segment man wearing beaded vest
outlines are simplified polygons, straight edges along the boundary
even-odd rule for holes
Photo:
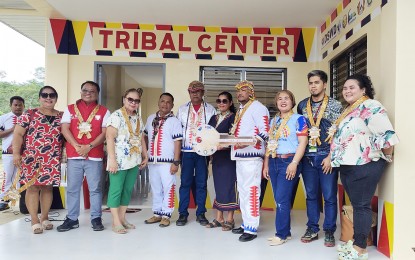
[[[327,75],[324,71],[318,70],[313,70],[307,75],[309,89],[311,96],[301,101],[297,107],[297,112],[305,117],[309,128],[309,142],[304,156],[302,159],[302,175],[306,191],[307,217],[308,215],[307,229],[305,233],[301,238],[301,242],[308,243],[318,239],[320,211],[319,202],[320,198],[319,193],[322,192],[324,199],[324,211],[325,217],[323,227],[325,234],[324,246],[333,247],[336,243],[333,235],[336,230],[337,210],[337,189],[338,171],[330,166],[330,145],[327,139],[330,128],[341,112],[342,106],[340,102],[326,95],[325,92],[327,85]]]
[[[90,195],[91,211],[91,222],[93,231],[100,231],[104,229],[101,218],[102,212],[102,186],[101,179],[103,167],[104,149],[104,144],[106,129],[106,122],[110,115],[109,109],[97,103],[100,89],[98,84],[92,81],[86,81],[81,86],[81,99],[74,104],[69,105],[64,112],[62,119],[62,133],[66,139],[66,151],[68,159],[67,180],[67,202],[68,214],[66,219],[63,224],[57,227],[58,232],[68,231],[71,229],[79,227],[78,217],[80,213],[80,193],[84,177],[85,176],[87,180]]]
[[[191,101],[179,107],[177,116],[183,128],[181,174],[181,183],[179,191],[180,200],[179,201],[179,218],[175,224],[179,226],[184,226],[187,222],[188,214],[188,208],[190,197],[190,190],[194,180],[196,189],[194,196],[197,207],[196,213],[197,219],[195,220],[205,227],[209,222],[205,216],[206,209],[205,206],[207,194],[207,157],[199,155],[193,150],[192,143],[195,136],[197,128],[203,124],[207,124],[210,118],[217,113],[212,105],[208,104],[203,100],[204,90],[204,86],[202,82],[197,81],[193,81],[189,84],[188,91]]]
[[[268,109],[255,98],[254,86],[252,82],[242,81],[235,86],[237,93],[237,98],[240,104],[239,109],[236,114],[234,123],[230,133],[236,137],[241,136],[254,136],[257,140],[257,144],[248,146],[236,144],[232,146],[231,155],[231,159],[236,161],[237,183],[237,188],[239,193],[240,207],[243,222],[241,227],[233,229],[232,232],[236,234],[241,234],[239,241],[244,242],[254,240],[257,236],[257,231],[259,224],[260,214],[259,216],[261,185],[263,159],[265,152],[265,142],[268,137],[268,131],[269,113]]]

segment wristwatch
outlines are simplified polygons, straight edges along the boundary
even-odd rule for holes
[[[181,162],[180,160],[175,160],[172,162],[175,166],[179,166]]]

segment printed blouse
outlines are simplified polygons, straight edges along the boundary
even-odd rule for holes
[[[341,165],[362,165],[373,161],[377,161],[381,158],[386,159],[381,149],[390,147],[398,143],[399,140],[387,115],[386,110],[379,101],[368,99],[355,109],[341,121],[335,134],[331,147],[331,158],[333,167],[337,167]]]

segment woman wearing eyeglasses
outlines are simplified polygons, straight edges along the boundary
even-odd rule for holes
[[[214,203],[213,208],[217,209],[216,218],[206,226],[207,228],[222,227],[222,231],[229,231],[233,229],[235,224],[233,216],[235,210],[239,209],[236,193],[236,162],[230,159],[230,147],[219,147],[217,152],[212,155],[212,167],[216,197]],[[232,99],[232,95],[226,91],[219,94],[217,101],[218,114],[213,116],[209,121],[209,125],[214,126],[219,133],[229,133],[235,118],[235,108]],[[224,212],[228,212],[226,222],[224,216]]]
[[[31,218],[32,230],[34,234],[38,234],[43,233],[43,230],[49,230],[53,229],[53,224],[48,220],[48,216],[53,197],[53,186],[59,186],[60,182],[60,166],[63,138],[61,131],[61,121],[62,113],[54,108],[57,101],[58,95],[55,89],[50,86],[43,86],[39,92],[39,99],[40,107],[28,110],[19,117],[16,124],[12,143],[13,151],[13,162],[15,166],[20,168],[20,182],[26,190],[25,202]],[[40,199],[41,213],[40,219],[38,216],[38,211],[39,201]]]
[[[127,89],[123,98],[123,107],[112,113],[107,124],[106,134],[108,158],[107,163],[107,169],[109,173],[110,185],[108,195],[107,206],[110,208],[113,219],[112,224],[112,229],[115,233],[122,234],[127,233],[127,229],[135,229],[135,226],[127,221],[125,217],[127,207],[130,201],[133,188],[139,169],[146,167],[147,161],[147,150],[145,141],[143,134],[144,126],[141,117],[138,113],[141,95],[138,89]]]

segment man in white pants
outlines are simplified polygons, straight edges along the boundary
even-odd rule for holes
[[[13,133],[17,118],[19,116],[23,113],[24,109],[24,99],[19,96],[14,96],[10,98],[10,102],[11,112],[0,116],[0,138],[2,138],[2,156],[4,172],[4,178],[2,186],[1,184],[0,205],[0,211],[4,210],[9,209],[8,201],[3,201],[2,199],[10,188],[14,180],[17,169],[13,164],[13,156],[12,145]]]
[[[243,234],[239,237],[239,241],[244,242],[250,241],[256,238],[260,217],[259,213],[260,205],[261,182],[263,161],[265,150],[265,142],[268,137],[268,128],[269,114],[268,110],[265,106],[255,99],[254,86],[252,82],[242,81],[235,86],[237,93],[237,98],[240,104],[231,133],[237,136],[254,136],[257,140],[257,144],[248,146],[237,144],[232,146],[231,155],[231,159],[236,161],[237,185],[243,222],[241,227],[233,229],[232,232],[236,234]]]
[[[169,93],[162,93],[158,102],[159,111],[149,116],[145,128],[145,136],[148,142],[148,155],[149,161],[148,163],[153,202],[152,210],[154,215],[145,221],[146,224],[152,224],[160,222],[159,227],[166,227],[170,225],[170,218],[174,209],[174,201],[176,182],[176,174],[179,168],[180,162],[181,145],[182,135],[182,127],[180,122],[171,111],[174,105],[174,97]]]

